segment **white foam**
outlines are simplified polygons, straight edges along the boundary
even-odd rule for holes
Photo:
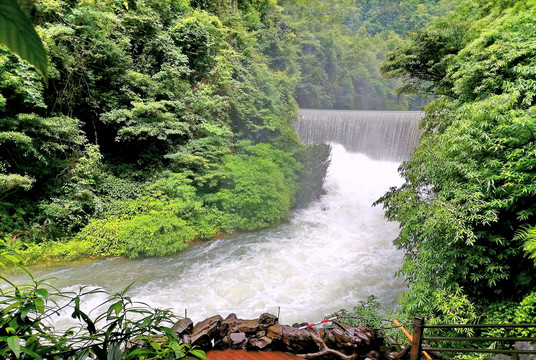
[[[178,315],[184,315],[185,308],[195,322],[217,313],[225,316],[232,311],[242,318],[253,318],[263,312],[280,313],[282,323],[316,321],[342,308],[350,309],[370,295],[375,295],[384,305],[393,306],[404,287],[403,280],[393,278],[402,263],[402,256],[391,243],[398,233],[398,224],[386,222],[382,208],[371,206],[389,187],[401,183],[397,171],[398,163],[372,160],[361,154],[349,153],[341,145],[333,145],[332,159],[325,185],[326,195],[306,209],[296,212],[290,222],[275,228],[239,235],[231,239],[222,239],[203,244],[171,257],[139,260],[111,259],[77,267],[40,271],[41,276],[57,276],[56,286],[94,285],[103,287],[112,292],[119,292],[130,283],[136,282],[129,293],[133,299],[148,303],[154,307],[171,308]],[[103,299],[98,299],[90,303],[95,304]]]

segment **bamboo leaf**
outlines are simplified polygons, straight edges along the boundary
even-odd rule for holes
[[[19,339],[17,336],[12,336],[7,338],[7,342],[9,347],[13,352],[18,360],[19,356],[20,358],[20,353],[21,351]]]
[[[21,351],[24,353],[30,356],[32,360],[33,359],[38,360],[43,360],[43,359],[40,355],[33,351],[27,348],[23,347],[22,346]]]
[[[48,59],[42,42],[31,23],[22,11],[16,2],[12,0],[0,0],[0,43],[5,45],[13,52],[32,65],[43,78],[46,84],[48,78]]]
[[[108,349],[107,356],[107,360],[120,360],[121,358],[121,352],[120,343],[118,342],[113,342],[115,343],[111,343]]]

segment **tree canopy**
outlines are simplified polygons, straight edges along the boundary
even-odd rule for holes
[[[24,10],[35,24],[50,59],[48,88],[26,62],[5,49],[0,49],[0,230],[5,245],[42,252],[49,242],[71,239],[73,243],[54,243],[52,252],[59,256],[123,254],[133,256],[156,254],[178,250],[194,238],[210,238],[218,232],[269,226],[284,219],[292,206],[300,166],[298,159],[304,151],[292,129],[297,107],[293,95],[295,82],[294,61],[290,56],[276,66],[271,64],[266,52],[271,46],[283,47],[288,35],[284,29],[285,16],[275,1],[207,2],[138,0],[134,1],[41,1],[23,2]],[[246,214],[240,181],[246,181],[264,196],[277,195],[280,201],[260,201],[258,214]],[[120,236],[128,237],[137,229],[153,240],[154,250],[146,244],[123,243]],[[273,177],[262,183],[251,181],[269,168]],[[167,246],[170,236],[182,233],[176,246]],[[172,183],[186,192],[167,192]],[[264,165],[248,169],[250,163]]]
[[[382,69],[388,76],[403,78],[402,91],[417,91],[435,94],[437,98],[425,107],[426,115],[423,121],[425,132],[410,161],[404,163],[400,169],[406,183],[400,187],[391,189],[380,201],[387,209],[387,217],[401,223],[401,232],[395,243],[407,254],[401,273],[408,278],[411,288],[402,303],[410,313],[419,312],[441,317],[458,316],[467,320],[471,304],[476,304],[484,314],[492,314],[498,303],[511,302],[517,303],[530,298],[535,285],[534,264],[530,257],[534,257],[534,226],[536,222],[535,153],[535,129],[534,46],[536,1],[493,1],[484,3],[470,3],[421,30],[414,31],[405,43],[387,57]],[[465,301],[454,306],[440,307],[454,297]]]

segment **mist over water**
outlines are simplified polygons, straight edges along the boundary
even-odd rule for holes
[[[269,229],[241,234],[196,245],[179,254],[169,257],[133,260],[125,259],[112,259],[66,267],[33,269],[36,278],[57,277],[51,282],[61,289],[72,290],[82,285],[102,287],[112,293],[120,291],[130,283],[134,283],[128,294],[135,300],[145,302],[155,307],[170,308],[178,315],[188,314],[195,322],[216,314],[224,316],[234,311],[240,318],[254,318],[265,312],[280,314],[280,322],[286,324],[297,322],[314,322],[342,308],[351,309],[370,295],[375,295],[385,307],[394,307],[404,287],[404,280],[393,276],[402,264],[402,254],[393,247],[392,241],[398,234],[398,224],[386,222],[382,208],[371,205],[391,187],[402,182],[397,173],[398,161],[375,160],[363,154],[348,151],[341,145],[333,144],[331,163],[324,186],[326,194],[307,208],[295,212],[287,223]],[[89,310],[103,301],[102,295],[86,299],[86,305]]]

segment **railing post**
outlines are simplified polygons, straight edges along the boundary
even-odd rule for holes
[[[414,316],[414,330],[412,338],[412,342],[410,352],[410,360],[419,360],[420,358],[422,347],[422,337],[424,322],[424,318],[420,316]]]

